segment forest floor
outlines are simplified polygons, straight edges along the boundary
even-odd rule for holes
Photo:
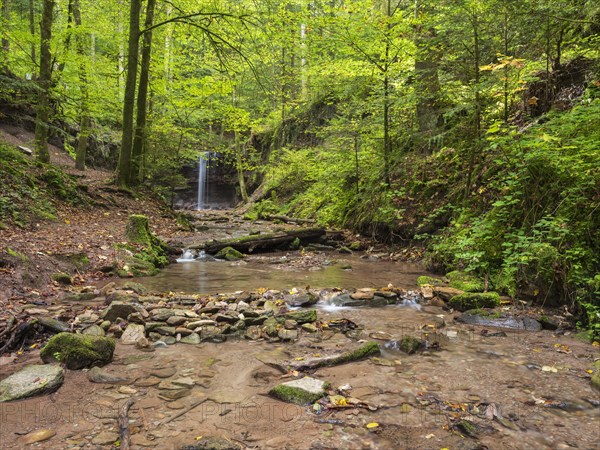
[[[573,333],[558,334],[548,330],[534,331],[508,330],[503,335],[493,328],[455,323],[456,314],[434,303],[418,308],[398,304],[376,308],[329,308],[317,305],[319,333],[298,332],[297,339],[287,342],[266,339],[157,346],[151,353],[118,341],[113,362],[103,369],[126,380],[116,384],[93,383],[85,371],[66,370],[64,385],[54,394],[0,404],[0,448],[22,448],[33,433],[41,432],[46,438],[33,445],[39,449],[119,448],[117,418],[120,405],[130,398],[136,400],[129,415],[133,448],[306,449],[397,449],[596,448],[600,438],[600,401],[589,380],[599,348],[575,339]],[[57,148],[51,147],[51,162],[80,177],[96,205],[82,208],[62,206],[57,209],[57,220],[38,222],[28,229],[9,227],[0,231],[0,251],[12,250],[12,265],[0,268],[0,322],[10,314],[23,318],[50,315],[76,328],[82,325],[74,318],[99,314],[105,303],[64,300],[69,294],[92,291],[100,295],[111,279],[98,269],[117,258],[114,245],[125,242],[125,227],[130,213],[148,215],[151,231],[168,242],[187,243],[251,233],[296,228],[292,225],[246,221],[227,210],[201,214],[206,226],[196,233],[181,228],[174,213],[150,198],[137,198],[110,185],[111,172],[90,170],[82,174],[74,170],[73,160]],[[296,378],[299,372],[280,370],[281,361],[299,361],[352,349],[362,342],[374,339],[380,341],[381,357],[300,372],[330,382],[331,390],[318,407],[305,407],[282,402],[267,395],[273,385]],[[24,367],[39,362],[39,349],[47,335],[32,344],[0,357],[0,380]],[[409,335],[423,336],[427,331],[440,338],[437,348],[409,355],[387,348],[385,344]],[[49,278],[53,273],[74,270],[67,256],[82,253],[89,259],[89,267],[75,272],[72,285],[65,286]],[[299,270],[311,270],[324,261],[304,252],[294,252],[285,263]],[[33,135],[19,129],[3,127],[0,137],[16,145],[30,145]],[[169,300],[178,296],[170,292],[154,292],[148,302],[156,302],[162,308],[182,308],[177,304],[169,305]],[[259,271],[255,280],[245,289],[253,295],[266,295]],[[183,398],[165,398],[166,391],[188,385]],[[357,333],[333,329],[338,323],[358,324]],[[244,294],[238,293],[235,301],[239,305]],[[416,273],[407,281],[416,285]],[[187,307],[190,317],[197,308]],[[519,304],[504,309],[524,308]]]

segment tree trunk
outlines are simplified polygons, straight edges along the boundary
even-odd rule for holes
[[[122,187],[126,187],[130,186],[131,160],[134,125],[134,112],[137,76],[137,68],[139,52],[138,40],[140,32],[139,28],[140,24],[140,20],[141,0],[131,0],[129,21],[130,25],[128,44],[128,58],[123,111],[123,126],[121,146],[117,171],[117,184]]]
[[[80,106],[80,119],[79,117],[80,128],[76,153],[76,169],[81,170],[85,170],[85,163],[90,125],[89,98],[89,94],[87,76],[87,70],[84,58],[86,54],[84,38],[78,32],[76,39],[77,51],[81,59],[79,66],[80,92],[81,93]],[[76,29],[80,29],[82,24],[80,4],[80,0],[73,0],[72,9],[73,17]]]
[[[238,179],[240,191],[240,194],[244,203],[248,203],[248,195],[246,186],[245,181],[243,168],[242,147],[240,144],[240,136],[238,131],[234,131],[235,136],[234,141],[236,161],[236,167],[238,175]]]
[[[34,4],[34,0],[29,0],[28,4],[29,12],[29,23],[30,33],[32,37],[31,50],[31,57],[32,61],[37,62],[35,42],[35,21]]]
[[[10,11],[10,0],[2,0],[2,6],[1,10],[3,22],[4,22],[7,29],[11,22]],[[3,36],[1,42],[2,50],[4,54],[3,59],[6,65],[8,65],[7,63],[8,55],[10,51],[10,43],[9,39],[5,36]]]
[[[50,46],[52,35],[52,27],[53,11],[55,4],[54,0],[44,0],[40,33],[41,37],[40,52],[40,69],[38,83],[40,89],[38,97],[38,104],[36,114],[35,139],[35,146],[37,158],[40,162],[50,163],[50,157],[48,149],[48,133],[50,113],[50,93],[52,73],[52,58]]]
[[[132,150],[131,168],[131,172],[130,176],[132,184],[139,184],[141,180],[141,171],[146,144],[147,101],[151,55],[152,35],[152,31],[146,31],[144,35],[142,47],[141,67],[137,103],[137,112],[135,133]],[[145,30],[152,26],[154,18],[154,12],[156,0],[148,0],[145,23]]]

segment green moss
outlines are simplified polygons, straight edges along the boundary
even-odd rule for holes
[[[397,345],[399,350],[403,351],[405,353],[409,354],[413,354],[417,352],[423,346],[423,342],[416,338],[412,336],[404,336],[399,340]]]
[[[440,286],[445,285],[443,281],[437,278],[426,276],[419,276],[417,280],[417,285],[422,286],[427,285]]]
[[[157,268],[164,267],[170,263],[167,254],[167,245],[158,238],[150,231],[147,217],[142,215],[131,215],[127,224],[125,233],[127,238],[130,243],[138,244],[144,246],[142,250],[136,253],[134,262],[130,262],[131,270],[125,269],[125,276],[136,276],[153,275],[159,272]],[[139,261],[148,262],[153,267],[145,266]],[[118,274],[123,277],[123,272]]]
[[[497,307],[500,303],[500,297],[498,293],[494,292],[489,292],[487,293],[465,293],[455,296],[449,301],[449,305],[453,308],[459,311],[464,311],[482,308],[492,308]]]
[[[73,281],[72,277],[68,274],[64,273],[55,273],[50,276],[52,280],[64,285],[70,285],[74,282]]]
[[[29,258],[25,255],[12,249],[9,247],[7,247],[6,250],[9,256],[11,256],[17,258],[23,262],[25,262],[24,263],[29,261]]]
[[[361,360],[366,358],[380,354],[380,349],[378,343],[375,341],[369,341],[357,349],[353,351],[347,352],[343,354],[338,358],[337,357],[333,364],[340,364],[348,362]]]
[[[244,256],[242,253],[229,246],[223,248],[214,256],[219,259],[224,259],[228,261],[235,261],[243,258]]]
[[[56,362],[64,363],[66,367],[72,370],[78,370],[87,367],[105,365],[111,361],[115,348],[115,340],[103,337],[84,335],[69,333],[60,333],[52,337],[40,352],[40,357],[45,363]]]
[[[301,245],[301,242],[299,238],[297,236],[290,244],[290,250],[296,250],[300,249]]]
[[[485,286],[483,281],[477,277],[471,274],[459,271],[454,271],[446,274],[446,278],[448,278],[450,287],[462,290],[466,292],[480,292],[484,290]]]
[[[286,402],[294,403],[300,405],[304,405],[312,403],[320,399],[324,394],[310,393],[302,389],[297,388],[283,385],[279,385],[270,390],[270,395],[275,397]]]
[[[481,317],[485,317],[495,319],[504,317],[503,313],[498,311],[481,309],[472,309],[466,311],[466,314],[472,315],[476,315]]]
[[[592,377],[591,380],[591,384],[593,388],[600,391],[600,372],[596,372]]]
[[[315,309],[311,310],[297,310],[289,312],[281,317],[285,320],[291,319],[296,321],[300,325],[307,323],[314,323],[317,319],[317,313]]]

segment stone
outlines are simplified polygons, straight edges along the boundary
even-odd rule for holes
[[[70,326],[66,323],[59,320],[47,317],[38,317],[38,322],[46,328],[57,333],[70,331]]]
[[[41,430],[33,431],[19,438],[19,442],[22,444],[27,445],[48,440],[56,435],[56,431],[52,429],[43,429]]]
[[[314,305],[318,302],[318,297],[309,292],[305,294],[294,294],[284,295],[284,300],[289,306],[294,307],[306,307]]]
[[[233,324],[235,324],[239,319],[237,315],[233,316],[234,315],[222,314],[218,314],[215,316],[215,320],[219,323],[219,322],[223,322]]]
[[[64,371],[60,366],[54,365],[32,365],[26,367],[19,371],[0,381],[0,402],[11,401],[43,394],[54,392],[61,386],[64,380]]]
[[[159,398],[163,399],[167,401],[176,400],[190,395],[191,393],[191,389],[183,388],[182,389],[174,390],[162,390],[159,395]]]
[[[150,377],[145,378],[135,381],[134,385],[138,387],[149,387],[158,385],[161,381],[161,379],[157,377],[153,376]]]
[[[177,343],[177,339],[173,336],[164,336],[162,339],[163,342],[168,345],[173,345]]]
[[[597,390],[600,391],[600,369],[598,369],[593,375],[591,379],[591,386]]]
[[[127,345],[133,345],[137,343],[141,338],[145,338],[145,329],[144,325],[132,323],[127,326],[121,337],[121,343]]]
[[[401,351],[410,355],[415,353],[419,350],[424,347],[424,342],[412,336],[405,336],[398,340],[393,340],[389,341],[384,344],[385,348],[389,350]]]
[[[443,286],[439,287],[435,286],[433,290],[434,295],[442,299],[443,300],[448,301],[453,298],[453,297],[464,293],[464,291],[450,287]]]
[[[288,367],[294,370],[301,371],[313,370],[322,367],[326,367],[343,364],[350,362],[356,361],[378,355],[381,353],[378,343],[375,341],[370,341],[363,344],[355,350],[350,351],[339,354],[324,356],[315,356],[306,358],[299,360],[294,360],[287,363]]]
[[[301,327],[303,330],[310,333],[314,333],[318,331],[318,329],[314,324],[310,323],[306,323],[301,326]]]
[[[166,322],[168,325],[175,326],[179,326],[184,324],[187,320],[187,318],[185,317],[175,315],[170,317],[169,317]]]
[[[127,321],[130,323],[140,324],[144,325],[145,323],[145,319],[140,312],[134,312],[136,313],[132,313],[127,317]]]
[[[192,444],[183,446],[178,450],[241,450],[241,446],[226,439],[221,438],[217,437],[203,437]]]
[[[103,330],[100,326],[96,325],[91,325],[83,330],[82,333],[83,335],[96,336],[105,336],[105,330]]]
[[[150,375],[161,379],[168,378],[176,374],[177,370],[173,367],[165,367],[167,368],[158,369],[154,369],[149,372]]]
[[[188,335],[181,338],[180,342],[184,344],[192,344],[192,345],[201,343],[201,338],[199,334],[194,332],[192,332],[192,333]]]
[[[499,306],[500,302],[500,297],[498,293],[494,292],[489,292],[485,293],[465,293],[452,297],[449,301],[449,306],[459,311],[464,311],[481,308],[493,308]]]
[[[175,330],[175,335],[188,336],[195,332],[194,331],[190,329],[183,327],[177,327]]]
[[[103,431],[97,435],[92,439],[92,444],[99,445],[112,445],[120,439],[118,433],[114,432],[107,431]]]
[[[284,324],[284,328],[287,330],[293,330],[297,328],[298,324],[295,320],[287,319],[289,320],[285,320]]]
[[[90,381],[96,383],[103,383],[110,384],[126,382],[128,381],[128,379],[115,375],[109,373],[103,369],[97,367],[93,367],[87,372],[87,376]]]
[[[350,295],[350,298],[356,300],[369,300],[373,299],[374,295],[374,291],[363,291],[359,290]]]
[[[277,335],[281,340],[285,341],[289,341],[296,340],[298,337],[298,332],[294,329],[289,329],[281,328],[283,329],[279,329]]]
[[[261,338],[262,331],[260,327],[256,326],[252,326],[248,327],[244,335],[246,339],[253,340],[257,340]]]
[[[327,386],[326,382],[310,377],[305,377],[303,378],[283,383],[276,386],[269,391],[269,394],[274,397],[286,402],[302,405],[313,403],[325,395]]]
[[[475,309],[467,311],[455,318],[455,321],[472,325],[477,325],[489,327],[503,328],[519,330],[534,331],[539,331],[542,329],[542,325],[535,319],[528,317],[516,317],[507,313],[492,311],[481,309]]]
[[[160,326],[152,330],[164,336],[174,336],[175,334],[175,327],[167,326]]]
[[[121,386],[118,390],[119,393],[127,395],[133,395],[137,393],[138,391],[135,389],[129,386]]]
[[[174,310],[166,308],[159,308],[152,310],[150,313],[152,317],[153,320],[161,322],[165,322],[171,317],[176,315]]]
[[[184,388],[192,388],[196,384],[194,380],[190,377],[182,377],[172,381],[173,384]]]
[[[95,366],[102,366],[108,364],[112,359],[115,347],[115,341],[109,338],[94,336],[86,336],[78,334],[68,333],[59,333],[51,338],[40,352],[40,357],[45,363],[54,362],[62,362],[68,369],[75,370]]]
[[[113,301],[106,309],[101,312],[100,317],[113,323],[118,317],[125,319],[131,314],[137,312],[141,312],[142,307],[133,303],[128,303],[121,301]]]
[[[289,319],[294,320],[301,325],[305,323],[311,323],[317,321],[317,314],[316,310],[313,309],[309,310],[301,310],[291,311],[284,315],[283,314],[284,321]]]
[[[444,286],[445,283],[440,279],[428,276],[419,276],[417,279],[417,285],[421,287],[426,286]]]
[[[228,261],[235,261],[243,258],[244,256],[242,253],[229,246],[221,249],[215,256],[215,258],[220,259],[224,259]]]
[[[187,324],[187,328],[194,330],[199,327],[206,326],[215,326],[217,322],[211,319],[205,319],[203,320],[199,320],[191,322]]]

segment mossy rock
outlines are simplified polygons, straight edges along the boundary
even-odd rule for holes
[[[363,250],[364,247],[360,241],[355,241],[351,242],[349,246],[348,246],[350,250],[354,251],[358,251]]]
[[[280,384],[271,389],[269,393],[270,395],[283,401],[300,405],[304,405],[312,403],[324,396],[327,388],[327,383],[310,377],[304,377],[304,378]]]
[[[143,295],[143,294],[147,293],[147,288],[142,284],[130,281],[126,281],[122,286],[123,289],[132,291],[139,295]]]
[[[441,280],[437,278],[426,276],[419,276],[417,280],[418,287],[419,286],[429,285],[434,286],[443,286],[445,283]]]
[[[68,369],[75,370],[96,366],[102,366],[111,362],[115,348],[115,340],[103,337],[77,334],[64,332],[56,335],[52,337],[40,352],[40,357],[45,363],[56,362],[63,363]]]
[[[290,250],[299,250],[301,246],[301,242],[299,238],[297,236],[290,244],[289,246]]]
[[[417,338],[413,336],[405,336],[398,340],[394,340],[386,342],[385,347],[390,350],[394,350],[403,352],[410,355],[415,353],[421,349],[424,345],[424,342]]]
[[[139,244],[144,246],[143,250],[135,255],[136,259],[151,263],[155,269],[160,267],[164,267],[169,264],[168,253],[168,246],[153,234],[149,228],[148,218],[143,215],[134,215],[130,215],[126,228],[125,233],[127,240],[131,243]],[[154,273],[141,275],[153,275]],[[133,276],[138,276],[134,272]],[[151,271],[153,269],[146,269]]]
[[[128,222],[126,226],[125,235],[128,241],[131,242],[141,244],[148,246],[153,244],[153,236],[149,229],[149,224],[147,216],[134,214],[129,216]]]
[[[307,323],[314,323],[317,319],[317,314],[316,310],[312,309],[313,310],[297,310],[289,312],[282,316],[283,320],[294,320],[300,325]]]
[[[243,258],[244,256],[242,253],[229,246],[225,247],[218,252],[215,256],[218,259],[224,259],[228,261],[235,261]]]
[[[493,308],[499,306],[500,302],[500,297],[498,293],[494,292],[489,292],[487,293],[465,293],[455,296],[449,301],[449,305],[456,310],[461,311],[465,311],[483,308]]]
[[[466,292],[473,292],[475,293],[483,291],[485,289],[485,285],[483,281],[477,277],[471,274],[464,272],[458,271],[454,271],[446,274],[446,278],[448,278],[450,287],[462,290]]]
[[[63,285],[72,285],[73,281],[72,277],[68,274],[64,273],[55,273],[51,275],[51,279],[56,282]]]
[[[25,255],[12,249],[8,246],[6,249],[7,254],[12,257],[15,258],[19,259],[21,262],[25,263],[29,261],[29,258]]]
[[[127,258],[126,262],[122,269],[117,269],[117,275],[122,278],[143,276],[151,276],[155,275],[159,273],[159,269],[151,262],[135,257]]]

